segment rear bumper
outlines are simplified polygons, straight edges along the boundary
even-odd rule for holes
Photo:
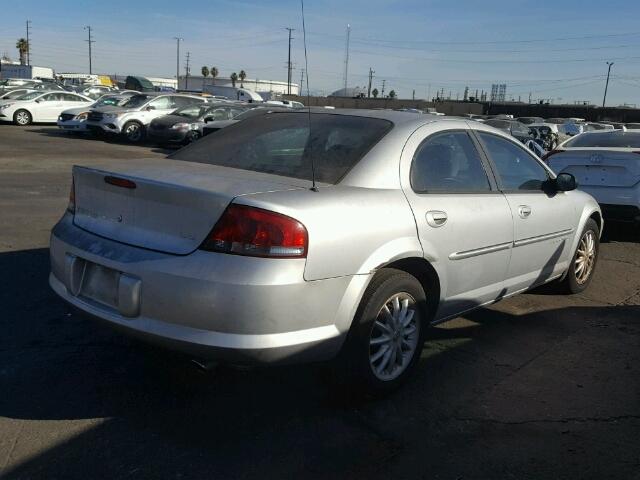
[[[585,191],[595,198],[602,208],[604,217],[615,218],[621,215],[629,220],[633,220],[634,212],[637,217],[640,206],[640,183],[630,187],[591,186],[584,186],[580,185],[579,189]]]
[[[73,225],[71,215],[66,214],[52,232],[50,249],[52,269],[49,279],[52,289],[68,303],[90,316],[101,320],[136,337],[195,356],[236,363],[285,363],[328,360],[337,354],[345,338],[344,313],[352,315],[355,310],[354,299],[360,297],[350,292],[352,276],[309,282],[303,280],[304,260],[269,259],[251,258],[197,251],[185,256],[170,255],[125,245],[96,236]],[[124,311],[121,304],[105,305],[83,295],[82,290],[74,287],[68,260],[70,256],[117,271],[121,278],[139,280],[139,305],[132,309],[129,300]],[[125,291],[121,281],[118,287],[118,298],[136,298]],[[357,285],[365,283],[358,278]]]

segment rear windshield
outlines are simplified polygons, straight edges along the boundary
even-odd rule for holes
[[[640,148],[640,132],[613,131],[604,133],[584,133],[577,136],[567,142],[564,146],[569,148],[576,147],[599,147],[622,148]]]
[[[312,180],[311,158],[313,160],[317,181],[334,185],[393,127],[390,121],[365,117],[325,114],[312,114],[310,130],[307,112],[274,112],[252,117],[229,127],[224,128],[177,152],[169,157],[174,159],[222,166],[301,179]]]

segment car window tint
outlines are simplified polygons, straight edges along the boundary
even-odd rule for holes
[[[478,132],[488,154],[492,159],[504,190],[510,191],[519,190],[538,190],[542,191],[542,185],[549,177],[546,169],[533,157],[524,149],[512,142],[497,136],[482,132]]]
[[[490,185],[479,154],[468,134],[461,131],[437,134],[428,138],[419,146],[414,155],[410,174],[412,188],[418,192],[465,192],[490,191]]]
[[[169,157],[175,159],[274,174],[288,177],[311,180],[312,159],[315,171],[318,182],[336,184],[387,132],[393,124],[385,120],[364,117],[326,114],[314,115],[309,119],[307,113],[264,112],[222,129],[182,149]]]

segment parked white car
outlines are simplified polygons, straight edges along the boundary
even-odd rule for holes
[[[605,216],[611,219],[640,222],[640,130],[608,130],[582,133],[564,142],[555,150],[549,153],[545,159],[555,173],[565,172],[574,174],[580,189],[590,194],[598,201]]]
[[[116,106],[92,108],[88,116],[86,124],[87,128],[95,133],[120,134],[130,143],[138,143],[144,139],[147,127],[153,119],[169,114],[178,109],[186,106],[206,102],[206,98],[202,96],[174,94],[141,93],[131,97],[128,101],[121,106]]]
[[[14,100],[10,100],[0,105],[0,121],[7,122],[12,122],[17,125],[24,126],[28,125],[34,122],[47,123],[55,123],[62,111],[75,106],[80,106],[90,104],[93,100],[78,94],[67,92],[34,91],[26,94]]]
[[[0,93],[0,101],[6,101],[2,103],[8,103],[7,100],[17,99],[17,98],[33,91],[33,89],[23,88],[19,88],[21,89],[10,90]]]
[[[75,107],[62,112],[58,118],[57,124],[61,129],[69,131],[83,132],[87,132],[86,122],[90,109],[95,108],[109,106],[118,106],[124,104],[133,94],[108,94],[102,96],[94,103],[88,106]]]

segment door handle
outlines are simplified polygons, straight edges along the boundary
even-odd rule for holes
[[[525,218],[529,217],[532,211],[530,206],[526,205],[520,205],[518,209],[519,216],[522,218]]]
[[[428,211],[426,214],[426,220],[429,225],[435,228],[442,226],[445,224],[448,218],[446,212],[440,211]]]

